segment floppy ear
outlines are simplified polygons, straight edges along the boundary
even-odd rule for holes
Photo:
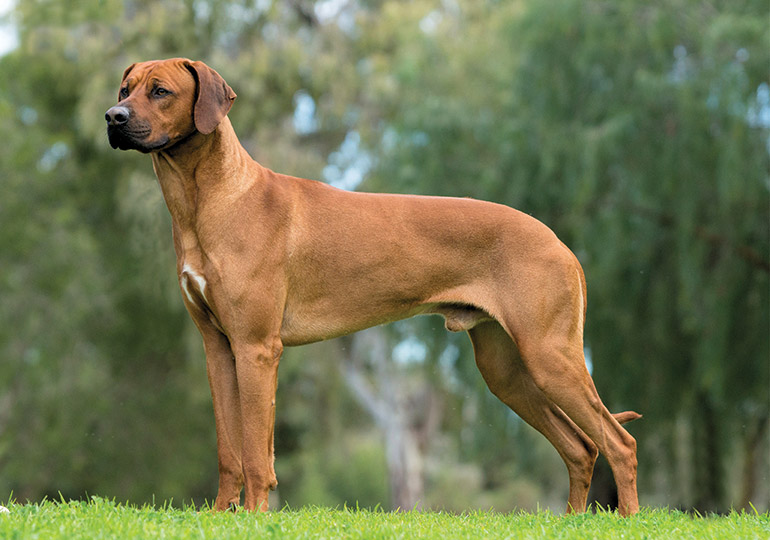
[[[217,72],[200,61],[191,61],[187,66],[196,80],[197,86],[197,92],[193,115],[195,126],[198,131],[204,134],[209,134],[213,132],[229,111],[236,96],[234,92]]]
[[[126,79],[132,70],[136,65],[136,63],[133,63],[124,71],[121,83]],[[121,101],[120,91],[119,89],[118,101]]]

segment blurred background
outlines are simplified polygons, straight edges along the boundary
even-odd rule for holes
[[[588,279],[586,355],[600,393],[611,411],[638,410],[645,417],[627,427],[639,442],[639,487],[641,504],[713,511],[770,506],[770,282],[770,23],[767,0],[662,1],[534,0],[323,0],[0,0],[0,501],[98,495],[132,503],[213,500],[217,483],[214,423],[200,337],[183,309],[177,282],[168,214],[147,156],[108,147],[103,112],[115,102],[123,69],[135,61],[181,56],[205,61],[219,72],[239,95],[229,115],[244,145],[261,164],[284,173],[323,180],[346,189],[466,196],[506,203],[535,216],[551,227],[578,255]],[[563,510],[568,488],[566,470],[551,446],[492,396],[477,373],[467,335],[446,333],[440,317],[424,317],[285,352],[280,371],[276,434],[278,486],[273,506],[312,504],[462,510],[474,508]],[[608,466],[599,460],[590,499],[612,506],[616,495]]]

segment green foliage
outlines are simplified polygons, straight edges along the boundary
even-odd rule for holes
[[[317,504],[319,500],[332,507],[345,504],[350,500],[360,508],[375,508],[388,499],[387,474],[382,442],[379,437],[354,432],[325,444],[308,445],[277,463],[277,473],[280,478],[280,490],[290,494],[289,503],[294,507]]]
[[[612,539],[620,537],[629,539],[662,538],[694,539],[711,538],[715,540],[739,538],[749,540],[766,538],[770,531],[770,514],[733,512],[725,516],[693,516],[675,511],[646,509],[633,518],[622,518],[608,512],[561,517],[548,512],[503,514],[490,511],[458,514],[419,512],[387,513],[379,510],[335,509],[312,507],[296,510],[290,508],[261,515],[199,512],[192,508],[177,509],[170,506],[126,506],[96,497],[89,502],[46,502],[36,505],[10,505],[10,514],[0,515],[0,536],[5,538],[88,539],[114,538],[131,539],[157,538],[190,539],[302,538],[306,539],[340,537],[353,539],[428,538],[474,539],[479,538],[510,538],[512,534],[521,539]]]
[[[768,158],[768,32],[762,4],[675,7],[669,3],[568,1],[520,3],[482,8],[462,4],[462,16],[439,10],[438,24],[401,40],[389,61],[375,64],[372,101],[384,101],[377,129],[366,132],[369,150],[379,157],[366,186],[373,188],[491,198],[530,212],[550,225],[578,253],[588,277],[589,305],[586,336],[600,392],[613,410],[632,408],[644,412],[646,420],[631,428],[643,441],[666,432],[673,439],[679,414],[694,424],[693,441],[696,483],[720,479],[687,503],[714,508],[724,503],[723,457],[733,450],[727,442],[747,435],[753,429],[735,430],[736,425],[767,425],[770,343],[766,333],[770,324]],[[398,12],[400,30],[421,25],[427,12],[414,7]],[[372,50],[386,49],[393,35],[370,31]]]
[[[770,292],[768,169],[770,36],[765,2],[535,1],[353,1],[322,18],[319,3],[197,0],[67,2],[19,1],[12,15],[19,32],[20,48],[0,58],[0,416],[0,490],[34,500],[61,492],[70,498],[93,492],[134,501],[212,497],[216,488],[213,423],[200,341],[183,309],[174,272],[169,220],[147,157],[108,148],[102,114],[114,102],[120,76],[129,63],[182,55],[209,62],[239,94],[230,116],[245,147],[264,165],[290,174],[331,179],[327,165],[365,175],[365,189],[478,197],[509,204],[541,218],[572,247],[585,267],[590,289],[586,340],[601,395],[613,410],[638,409],[646,418],[630,427],[639,441],[642,501],[725,510],[754,498],[767,506],[769,497],[755,486],[767,483]],[[429,449],[428,500],[437,507],[522,507],[546,498],[561,506],[567,480],[554,452],[484,390],[466,337],[447,335],[438,319],[428,318],[389,329],[392,345],[409,337],[425,345],[425,359],[407,367],[413,377],[431,381],[445,403],[440,436]],[[367,417],[347,392],[336,366],[337,349],[321,345],[293,351],[282,363],[276,434],[281,499],[292,504],[356,501],[369,508],[386,499],[383,458]],[[297,95],[310,96],[315,106],[312,129],[298,133],[293,124]],[[18,513],[55,511],[51,504],[13,509]],[[359,141],[354,153],[343,151],[344,141]],[[129,510],[109,504],[112,514]]]

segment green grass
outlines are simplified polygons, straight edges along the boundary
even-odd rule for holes
[[[504,514],[485,511],[476,511],[458,515],[436,512],[416,512],[396,513],[364,510],[313,508],[290,509],[258,515],[243,513],[213,513],[192,508],[178,509],[167,506],[161,508],[124,505],[95,497],[89,502],[47,502],[26,505],[6,504],[11,512],[0,514],[0,539],[68,539],[239,539],[323,539],[338,538],[351,539],[436,538],[442,540],[492,538],[533,539],[603,539],[620,540],[643,539],[756,539],[767,540],[770,536],[770,513],[734,512],[726,516],[700,516],[662,509],[645,509],[635,517],[624,519],[610,512],[572,516],[561,516],[549,512]]]

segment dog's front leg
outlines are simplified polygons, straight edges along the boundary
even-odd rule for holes
[[[241,407],[236,372],[235,360],[228,338],[207,320],[199,320],[195,318],[203,338],[206,356],[207,370],[212,397],[216,425],[219,480],[219,487],[214,509],[219,511],[226,510],[240,503],[240,494],[244,481],[241,455],[242,449],[242,430]]]
[[[245,493],[244,506],[246,510],[255,510],[266,511],[268,507],[268,492],[276,487],[277,481],[274,469],[274,450],[273,439],[275,416],[275,402],[278,366],[283,347],[279,337],[275,336],[255,343],[233,343],[242,416],[242,464],[245,483]]]

